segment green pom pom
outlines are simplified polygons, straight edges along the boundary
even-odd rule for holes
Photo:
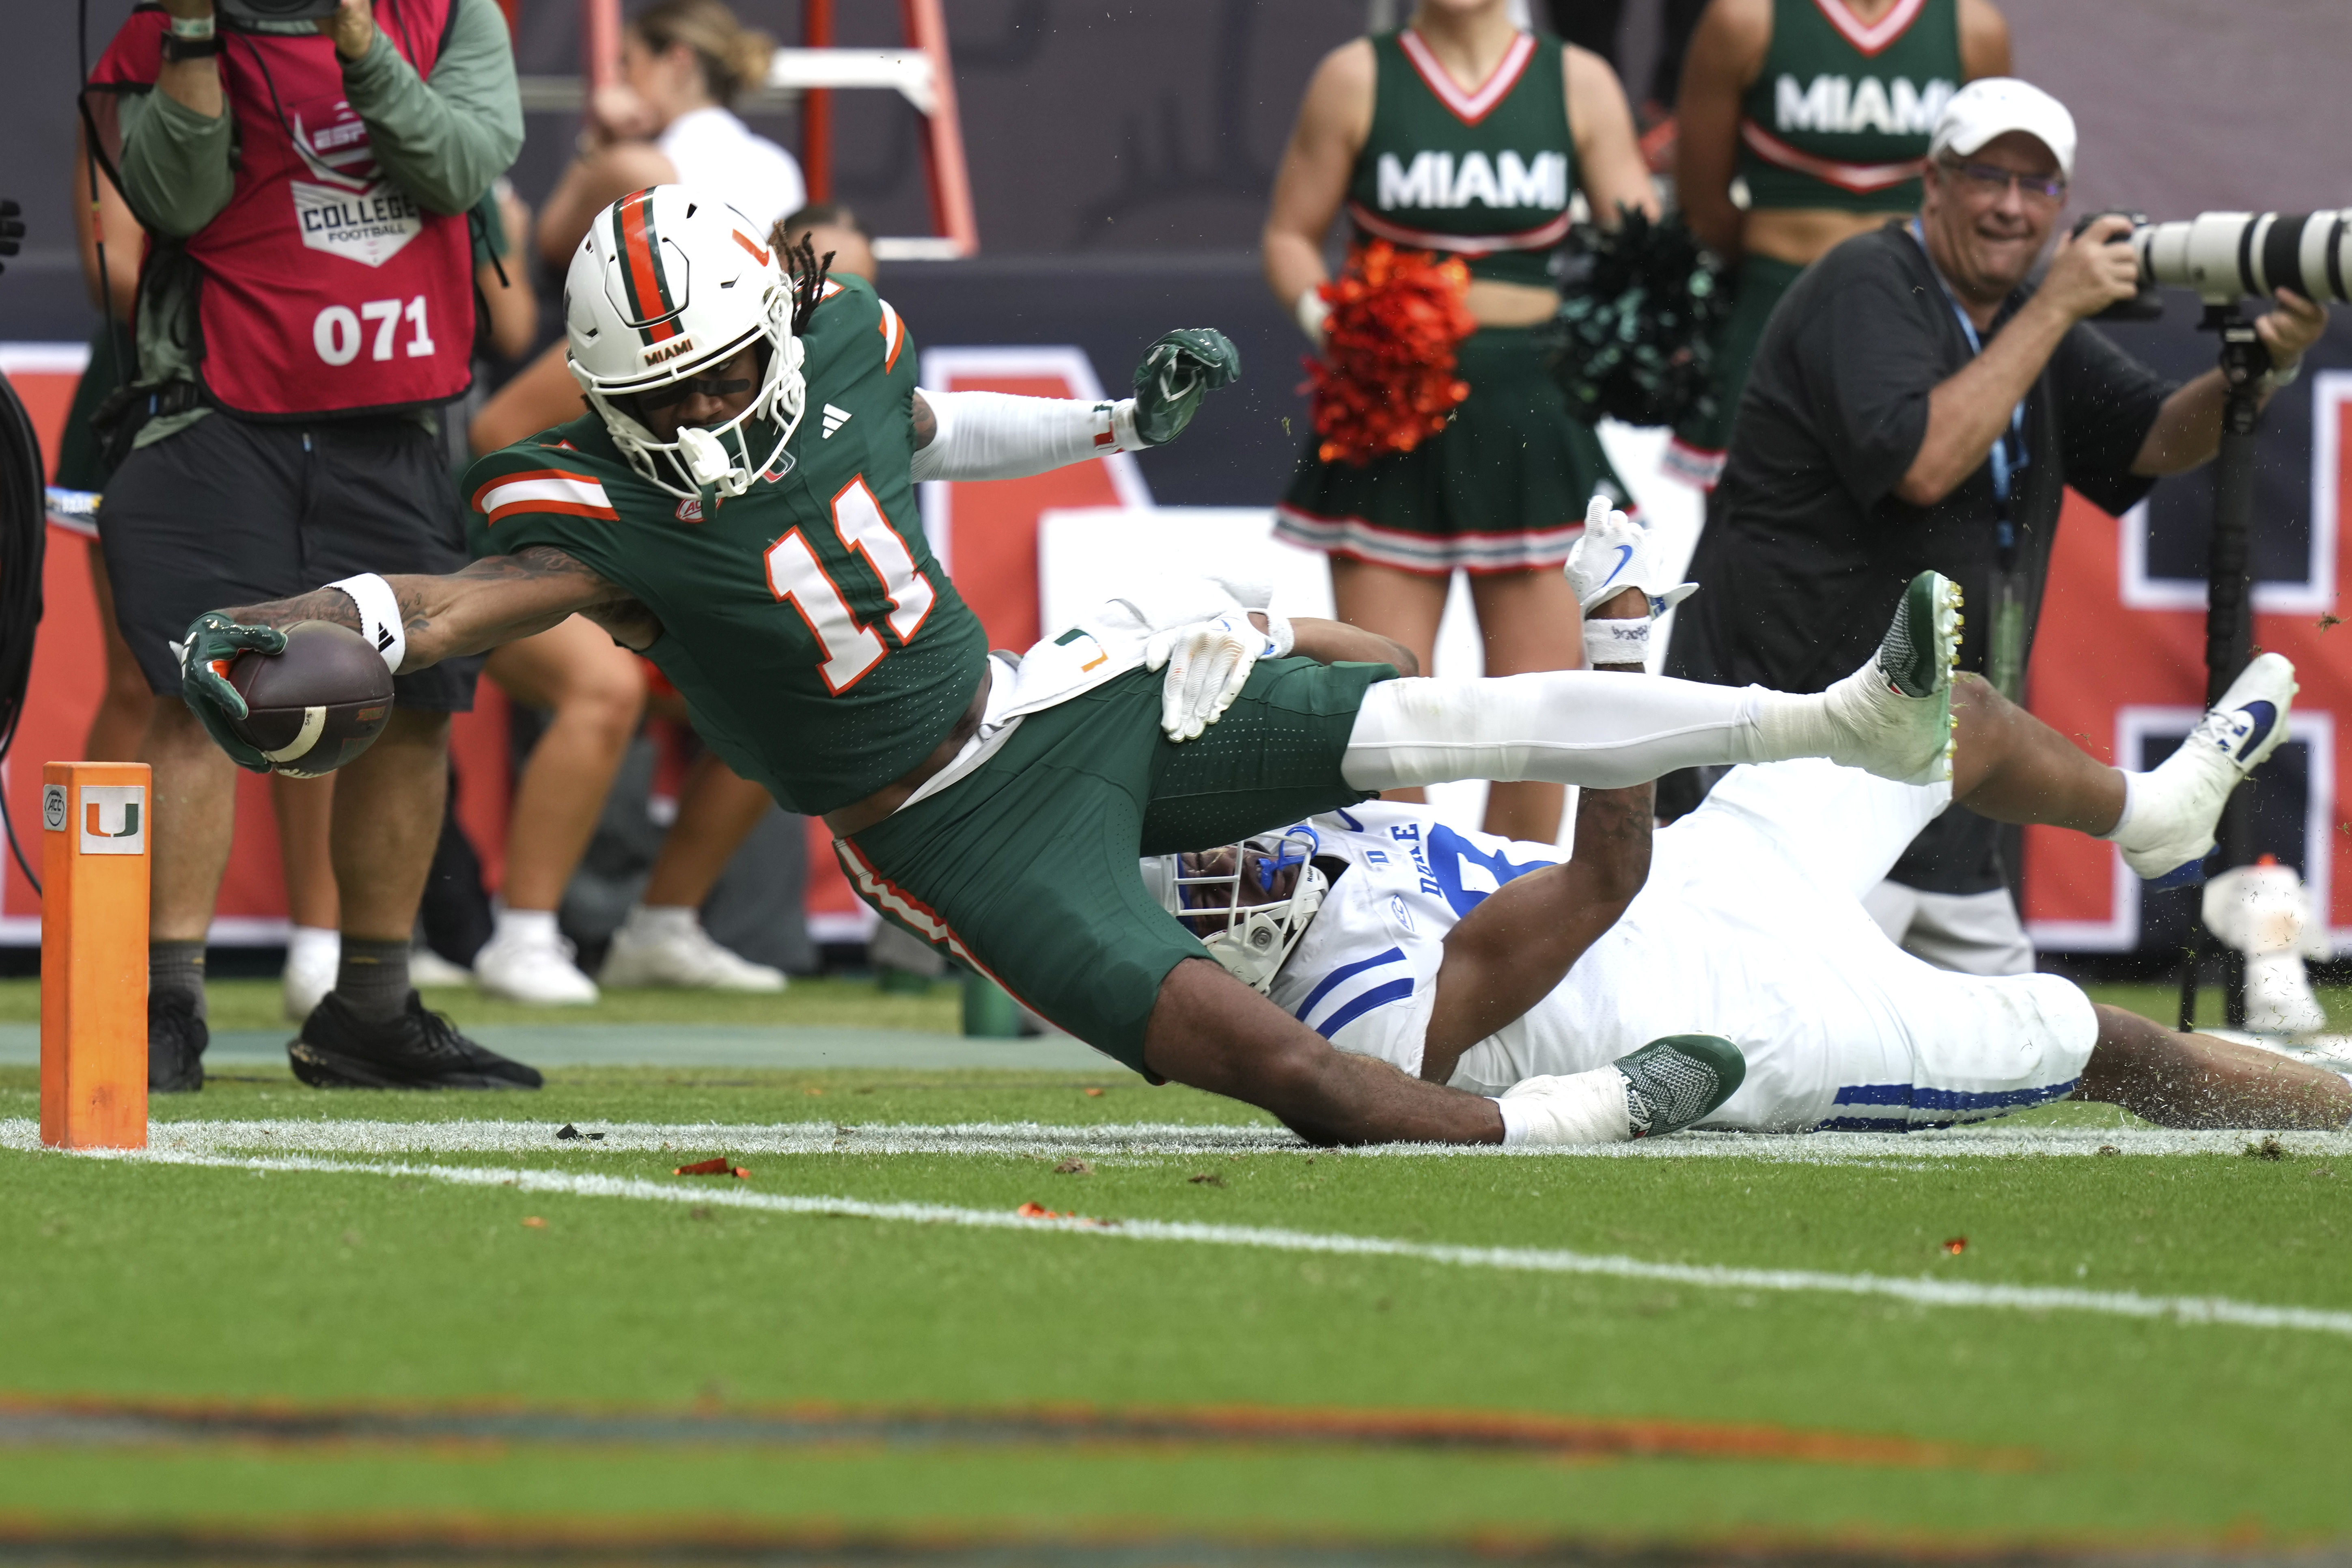
[[[1549,264],[1564,295],[1561,308],[1540,332],[1556,379],[1580,416],[1647,426],[1674,425],[1712,413],[1711,380],[1714,333],[1730,310],[1732,291],[1721,263],[1700,247],[1676,216],[1654,224],[1639,211],[1624,210],[1614,231],[1580,223]]]

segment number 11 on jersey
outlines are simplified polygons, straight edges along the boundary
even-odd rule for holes
[[[877,631],[860,621],[802,531],[795,527],[766,552],[765,563],[772,591],[780,601],[789,602],[809,626],[824,657],[819,671],[832,694],[840,695],[869,671],[888,651]],[[917,569],[904,542],[893,530],[862,476],[854,479],[833,499],[833,527],[845,552],[863,556],[880,581],[892,607],[886,619],[899,647],[910,642],[929,613],[937,595]]]

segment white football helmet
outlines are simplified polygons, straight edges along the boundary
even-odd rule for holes
[[[1140,864],[1147,890],[1202,941],[1212,957],[1236,977],[1264,994],[1323,902],[1330,883],[1326,874],[1312,863],[1320,838],[1311,826],[1303,823],[1219,850],[1147,858]],[[1286,893],[1277,898],[1274,889],[1282,871],[1296,868],[1296,875]]]
[[[757,226],[726,203],[682,185],[660,185],[629,195],[600,212],[576,250],[565,281],[564,306],[571,372],[630,464],[663,490],[690,500],[710,488],[722,496],[740,495],[781,459],[804,409],[803,346],[793,333],[793,289]],[[709,374],[751,343],[766,343],[757,395],[740,416],[714,427],[679,429],[674,441],[661,442],[637,415],[635,396]],[[775,430],[773,444],[763,458],[751,453],[751,426],[763,422]]]

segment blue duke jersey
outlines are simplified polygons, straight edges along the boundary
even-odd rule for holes
[[[1343,1050],[1379,1058],[1417,1075],[1444,939],[1457,921],[1506,882],[1563,858],[1559,848],[1454,830],[1420,807],[1375,801],[1311,819],[1320,855],[1347,862],[1309,928],[1275,980],[1270,998]]]
[[[1746,1081],[1707,1125],[1761,1132],[1831,1128],[1903,1130],[1990,1117],[2069,1093],[2095,1039],[2096,1022],[2082,992],[2053,975],[1981,977],[1939,972],[1897,948],[1873,921],[1860,900],[1949,796],[1945,787],[1897,785],[1822,762],[1737,768],[1699,811],[1656,834],[1650,878],[1630,909],[1529,1012],[1465,1052],[1449,1082],[1456,1088],[1492,1096],[1528,1077],[1590,1071],[1669,1033],[1710,1032],[1733,1039],[1748,1058]],[[1418,1077],[1446,935],[1502,884],[1565,858],[1559,848],[1449,828],[1422,807],[1374,802],[1311,819],[1321,854],[1348,863],[1271,988],[1271,998],[1342,1050],[1378,1058]]]

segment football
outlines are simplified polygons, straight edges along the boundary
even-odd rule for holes
[[[249,706],[247,719],[230,721],[233,731],[272,761],[276,772],[298,778],[322,777],[364,752],[385,726],[393,709],[393,677],[377,650],[358,632],[328,621],[308,620],[286,627],[286,649],[274,657],[249,650],[236,656],[226,676]]]

